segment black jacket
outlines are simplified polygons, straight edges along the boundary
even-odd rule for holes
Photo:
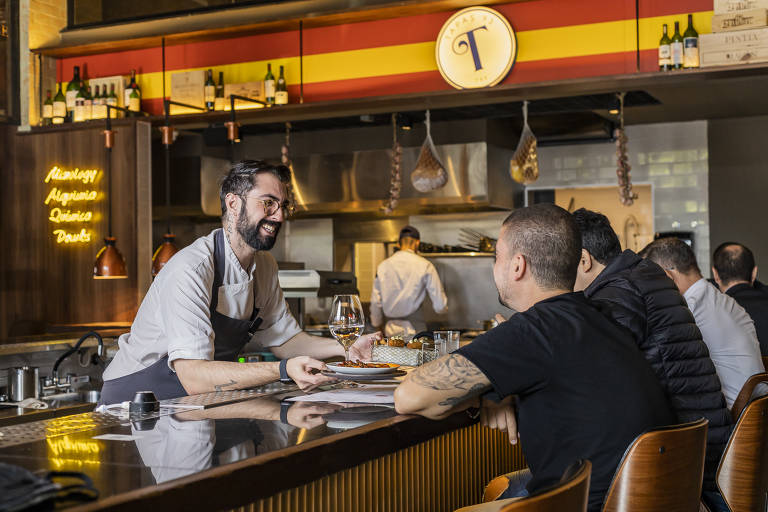
[[[744,308],[754,322],[756,331],[762,354],[764,356],[768,355],[768,294],[746,283],[743,283],[732,286],[726,290],[726,294],[732,297],[738,304]]]
[[[632,332],[638,346],[656,373],[680,422],[689,422],[703,416],[709,420],[707,453],[704,480],[705,490],[715,490],[714,483],[716,468],[731,431],[731,419],[714,365],[691,312],[675,284],[656,263],[641,258],[629,249],[612,260],[585,291],[585,295],[605,314]]]

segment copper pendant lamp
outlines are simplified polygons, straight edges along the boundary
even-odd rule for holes
[[[107,105],[107,111],[106,130],[104,131],[107,162],[108,192],[108,234],[105,240],[105,246],[98,252],[94,266],[93,275],[93,279],[126,279],[127,275],[125,259],[116,247],[116,239],[112,234],[112,213],[111,209],[112,187],[112,172],[111,165],[112,161],[111,156],[114,143],[114,136],[115,132],[111,129],[111,106]]]

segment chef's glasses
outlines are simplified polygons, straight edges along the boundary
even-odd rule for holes
[[[281,209],[284,216],[287,217],[293,213],[290,202],[286,200],[281,203],[278,201],[270,198],[262,199],[241,195],[239,196],[247,202],[250,198],[251,199],[262,204],[263,209],[266,216],[274,215],[277,211]]]

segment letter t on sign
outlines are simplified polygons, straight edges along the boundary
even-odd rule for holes
[[[486,26],[481,26],[463,33],[458,37],[467,36],[467,41],[461,41],[458,43],[458,47],[462,48],[462,47],[466,48],[468,46],[470,50],[472,55],[475,68],[476,71],[482,69],[482,64],[480,59],[474,32],[478,30],[487,30]]]

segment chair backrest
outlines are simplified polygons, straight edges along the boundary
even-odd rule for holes
[[[753,375],[749,377],[742,387],[731,408],[731,414],[734,423],[737,422],[744,408],[751,399],[756,387],[763,382],[768,383],[768,372],[764,372]]]
[[[745,407],[734,428],[724,452],[717,471],[716,481],[723,497],[733,512],[764,511],[766,506],[766,494],[768,490],[768,422],[768,396],[763,396],[752,401]]]
[[[615,473],[603,505],[603,512],[629,511],[634,512],[676,511],[687,512],[698,509],[701,494],[706,445],[707,420],[703,418],[695,422],[656,429],[639,435],[626,451]]]
[[[501,508],[499,512],[560,512],[564,511],[575,512],[585,512],[587,508],[591,469],[590,460],[580,461],[577,468],[565,471],[573,473],[569,478],[566,474],[560,484],[553,488],[509,504]]]

